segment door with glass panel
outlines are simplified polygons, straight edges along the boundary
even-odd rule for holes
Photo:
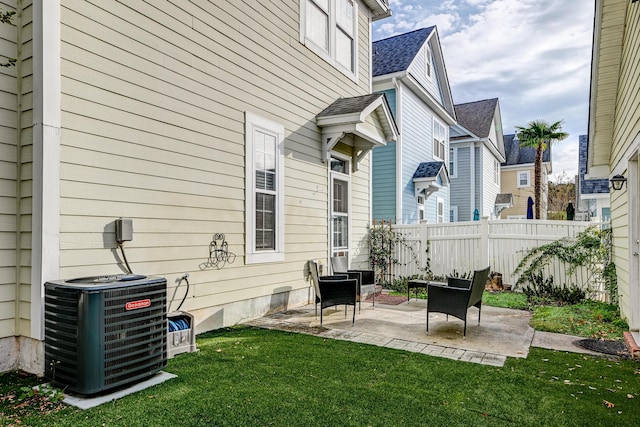
[[[349,161],[333,158],[331,159],[331,170],[330,174],[331,178],[331,196],[330,228],[331,256],[348,256],[349,250],[349,196],[350,192]]]

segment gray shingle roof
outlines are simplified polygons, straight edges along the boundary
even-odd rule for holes
[[[407,69],[429,36],[435,28],[435,25],[430,27],[421,29],[373,42],[372,46],[373,52],[373,77],[399,72]]]
[[[370,94],[347,98],[340,98],[319,113],[317,117],[347,114],[357,113],[363,111],[368,106],[382,96],[383,98],[385,94],[379,93]]]
[[[585,175],[587,172],[587,159],[588,139],[587,135],[579,135],[579,170],[580,190],[581,194],[604,194],[609,193],[609,183],[606,178],[592,179],[585,179]]]
[[[412,178],[431,178],[436,177],[444,166],[444,162],[424,162],[419,165],[414,174]]]
[[[509,166],[523,164],[533,164],[535,161],[535,148],[529,147],[524,148],[519,146],[519,140],[515,139],[515,134],[508,134],[503,136],[505,148],[505,162],[500,165],[505,166]],[[543,153],[543,162],[550,162],[550,148],[549,145]]]
[[[491,127],[498,102],[498,98],[484,100],[460,104],[454,105],[457,119],[460,124],[477,136],[481,138],[487,138],[491,131]]]

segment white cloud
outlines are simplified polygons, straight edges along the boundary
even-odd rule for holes
[[[438,25],[450,86],[456,103],[467,102],[496,97],[500,98],[504,133],[513,133],[514,125],[526,125],[530,120],[541,119],[549,121],[564,120],[563,130],[570,133],[570,138],[558,144],[553,153],[554,171],[566,170],[571,177],[577,173],[577,155],[578,135],[587,133],[588,105],[594,0],[446,0],[442,2],[426,2],[419,0],[391,0],[394,16],[375,25],[377,39],[433,25]]]

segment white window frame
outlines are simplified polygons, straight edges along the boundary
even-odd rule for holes
[[[450,206],[450,222],[457,222],[458,220],[458,206]]]
[[[526,188],[531,187],[530,171],[517,171],[516,174],[516,180],[517,188]],[[522,174],[526,175],[526,180],[527,180],[526,184],[522,184],[521,181],[521,176]]]
[[[426,219],[425,214],[425,198],[424,194],[419,194],[416,199],[417,205],[417,209],[418,221],[421,222]]]
[[[437,199],[436,197],[436,223],[444,223],[444,207],[445,209],[444,203],[444,199],[438,197]]]
[[[494,158],[494,183],[499,186],[500,184],[500,163],[496,160]]]
[[[357,0],[328,0],[328,10],[324,10],[319,1],[315,0],[300,0],[300,42],[344,74],[353,80],[357,82],[358,68],[358,23],[359,9]],[[338,59],[338,54],[337,41],[339,33],[348,34],[344,31],[349,31],[349,28],[345,28],[340,25],[337,19],[337,9],[341,1],[347,1],[351,3],[353,7],[353,17],[351,34],[347,36],[352,37],[352,60],[351,68],[345,67]],[[328,48],[319,45],[306,35],[307,25],[307,7],[317,7],[328,15]]]
[[[458,158],[458,151],[457,147],[451,147],[449,151],[449,174],[450,178],[457,178],[457,172],[458,166],[457,168]]]
[[[330,191],[329,198],[329,238],[330,256],[349,256],[352,244],[351,240],[352,220],[352,186],[350,173],[351,169],[351,159],[345,156],[333,152],[331,158],[346,162],[346,173],[331,170],[331,161],[328,162],[329,172],[329,187]],[[336,248],[334,245],[334,233],[333,220],[334,212],[333,208],[334,194],[334,188],[333,184],[335,179],[347,182],[347,215],[339,214],[347,217],[347,248]]]
[[[433,71],[432,54],[431,50],[428,44],[426,44],[425,47],[425,74],[428,79],[431,79],[433,75]]]
[[[284,185],[284,126],[265,118],[249,112],[245,112],[245,140],[246,144],[245,151],[245,198],[246,202],[245,221],[245,233],[246,237],[245,248],[245,264],[276,262],[283,261],[285,256],[285,241],[284,200],[285,196]],[[275,212],[275,250],[256,249],[256,200],[256,168],[254,155],[256,147],[255,135],[259,132],[276,137],[276,161]]]
[[[433,157],[440,160],[444,161],[445,160],[447,145],[446,143],[448,135],[447,134],[447,128],[438,120],[434,116],[433,123]]]

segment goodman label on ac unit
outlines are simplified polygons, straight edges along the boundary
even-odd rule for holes
[[[133,310],[148,307],[152,304],[150,299],[144,299],[142,300],[133,301],[125,303],[125,309],[128,310]]]

